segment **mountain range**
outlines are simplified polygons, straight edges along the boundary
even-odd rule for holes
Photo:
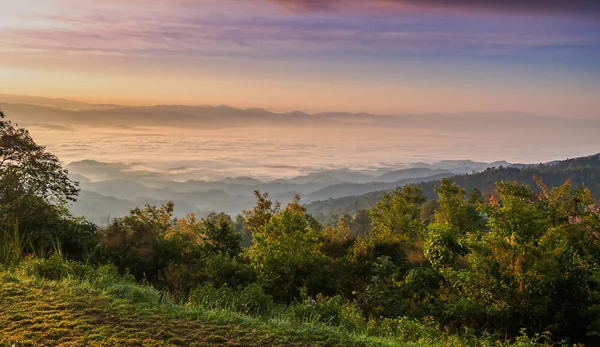
[[[176,181],[159,178],[151,172],[138,171],[134,172],[129,170],[129,165],[121,163],[104,163],[91,160],[70,163],[66,166],[72,179],[79,182],[82,190],[78,201],[70,207],[74,215],[81,215],[96,223],[105,223],[109,216],[118,217],[125,215],[131,209],[146,203],[157,204],[173,200],[176,204],[176,215],[181,216],[193,212],[203,215],[213,212],[226,212],[234,215],[254,205],[253,191],[259,190],[270,194],[271,198],[285,203],[289,201],[297,194],[301,196],[303,202],[309,204],[316,201],[355,195],[390,189],[407,184],[426,182],[469,172],[475,172],[499,165],[510,166],[507,162],[484,163],[465,160],[407,164],[401,169],[390,168],[373,171],[342,169],[316,171],[305,175],[285,179],[281,178],[267,181],[263,181],[250,177],[229,177],[214,181],[198,180]],[[88,175],[100,176],[105,179],[95,181],[89,178]],[[427,167],[412,167],[422,165]]]
[[[166,126],[178,128],[214,129],[235,127],[258,126],[280,126],[291,125],[296,126],[333,124],[339,126],[344,124],[359,125],[401,126],[402,128],[441,129],[449,131],[479,131],[483,129],[506,130],[534,127],[541,125],[554,129],[567,125],[572,128],[590,127],[595,128],[600,127],[600,119],[569,119],[541,116],[514,111],[492,112],[468,112],[457,114],[408,114],[378,115],[367,113],[329,112],[311,114],[300,111],[295,111],[278,113],[259,108],[242,109],[224,105],[215,106],[201,105],[197,106],[177,105],[134,106],[107,104],[94,104],[63,99],[57,99],[27,96],[0,94],[0,108],[22,124],[42,124],[52,126],[76,127],[81,126],[110,127],[147,127]]]
[[[573,185],[586,187],[596,199],[600,199],[600,154],[535,165],[513,165],[491,168],[476,173],[456,175],[449,179],[467,190],[478,189],[485,195],[493,194],[495,183],[501,181],[512,181],[526,184],[539,191],[533,176],[540,178],[546,186],[551,187],[559,186],[569,179]],[[307,204],[308,211],[321,221],[328,221],[332,215],[352,214],[360,210],[372,208],[381,198],[384,194],[393,189],[383,189],[378,191],[372,191],[365,194],[328,199],[320,201],[314,201]],[[424,195],[429,199],[438,199],[434,189],[440,182],[436,179],[420,183]]]

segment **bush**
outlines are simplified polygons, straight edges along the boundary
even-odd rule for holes
[[[265,293],[262,287],[257,284],[252,284],[239,290],[227,286],[217,287],[210,284],[205,284],[194,288],[191,292],[188,301],[188,305],[208,309],[222,309],[231,310],[248,315],[266,315],[273,312],[273,310],[276,306],[271,296]]]
[[[55,254],[48,258],[31,258],[23,263],[23,270],[28,276],[32,276],[50,280],[58,280],[73,276],[75,271],[73,270],[71,262],[66,260],[60,254]]]
[[[398,318],[385,318],[378,322],[371,321],[369,325],[369,333],[381,336],[385,336],[398,339],[404,341],[417,341],[427,339],[433,340],[439,337],[439,330],[435,321],[430,317],[421,320],[405,317],[400,317]]]
[[[236,288],[243,288],[256,281],[256,277],[254,271],[248,264],[236,258],[232,258],[224,254],[218,254],[208,253],[194,259],[194,258],[185,263],[174,263],[170,265],[165,269],[159,272],[158,278],[155,284],[158,288],[167,289],[175,298],[182,299],[187,298],[192,288],[202,284],[210,284],[216,287],[220,287],[226,285]]]
[[[93,224],[79,218],[75,218],[63,207],[50,204],[41,198],[33,196],[26,196],[0,206],[0,229],[6,229],[10,230],[18,226],[18,233],[26,239],[26,245],[23,249],[23,253],[48,253],[53,249],[55,244],[60,244],[65,255],[75,260],[84,260],[89,257],[93,248],[97,245],[96,234],[97,227]]]
[[[337,326],[342,326],[350,330],[353,330],[365,325],[365,320],[362,315],[362,312],[356,303],[343,300],[340,296],[326,297],[318,293],[315,299],[307,297],[301,302],[289,306],[288,311],[288,316],[293,320],[303,322],[319,322]]]
[[[127,283],[134,283],[134,277],[128,274],[120,275],[117,268],[112,264],[101,265],[97,267],[90,264],[66,259],[59,251],[47,258],[39,258],[31,257],[22,262],[19,270],[26,275],[49,280],[73,279],[82,281],[86,281],[100,287],[106,287],[120,282]]]
[[[357,299],[365,314],[372,318],[382,317],[391,318],[405,316],[421,318],[434,314],[439,310],[436,293],[440,286],[441,276],[431,268],[417,268],[406,270],[392,262],[389,257],[379,257],[371,270],[372,275],[364,289],[356,293]]]

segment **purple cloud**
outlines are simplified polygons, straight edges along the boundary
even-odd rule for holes
[[[600,15],[600,1],[596,0],[264,0],[272,3],[296,10],[319,11],[340,11],[356,9],[378,9],[382,10],[414,8],[434,8],[467,11],[472,10],[477,11],[538,13],[569,14]]]
[[[203,55],[230,55],[234,53],[256,54],[307,53],[415,54],[459,51],[465,54],[489,54],[513,52],[532,47],[576,45],[599,45],[598,39],[590,34],[560,32],[562,27],[544,20],[527,20],[526,25],[518,21],[505,26],[506,20],[490,21],[462,16],[458,18],[444,18],[421,16],[405,16],[402,20],[382,18],[366,22],[358,17],[314,16],[291,15],[287,16],[267,11],[260,11],[253,7],[208,6],[204,3],[190,4],[184,9],[174,6],[156,8],[146,7],[144,11],[133,9],[138,5],[130,4],[84,11],[75,15],[53,14],[38,19],[51,24],[47,27],[6,27],[0,43],[14,48],[53,51],[70,51],[112,55],[125,54],[162,55],[166,54]],[[297,0],[307,8],[316,8],[334,3],[326,1],[318,2]],[[385,4],[390,0],[375,0]]]

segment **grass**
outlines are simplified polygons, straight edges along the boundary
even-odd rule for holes
[[[18,223],[15,222],[11,225],[0,227],[0,264],[6,264],[10,266],[16,265],[22,257],[28,241],[25,235],[23,235],[19,232]]]
[[[36,262],[30,261],[23,264],[15,270],[0,270],[0,346],[216,346],[435,346],[485,346],[498,345],[486,339],[443,334],[423,336],[408,340],[367,335],[320,323],[298,323],[285,318],[259,318],[247,316],[228,310],[210,310],[175,303],[168,295],[163,296],[151,286],[137,284],[126,278],[97,271],[92,277],[84,280],[69,278],[50,280],[32,274],[26,269]],[[522,346],[535,345],[528,339],[524,338],[515,345]]]
[[[160,299],[151,288],[132,284],[121,284],[102,291],[82,282],[71,280],[50,281],[21,276],[5,272],[0,275],[0,346],[212,346],[216,345],[229,346],[343,346],[390,345],[375,339],[345,336],[334,329],[321,329],[308,325],[291,329],[282,322],[280,324],[263,322],[224,311],[198,311],[171,303],[157,304]]]

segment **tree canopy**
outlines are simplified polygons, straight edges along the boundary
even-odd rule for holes
[[[39,196],[48,202],[59,203],[64,203],[68,201],[75,201],[79,191],[78,183],[69,179],[67,170],[63,169],[57,157],[47,151],[45,146],[41,146],[35,143],[27,129],[21,128],[7,119],[4,113],[0,110],[0,205],[28,196]]]

